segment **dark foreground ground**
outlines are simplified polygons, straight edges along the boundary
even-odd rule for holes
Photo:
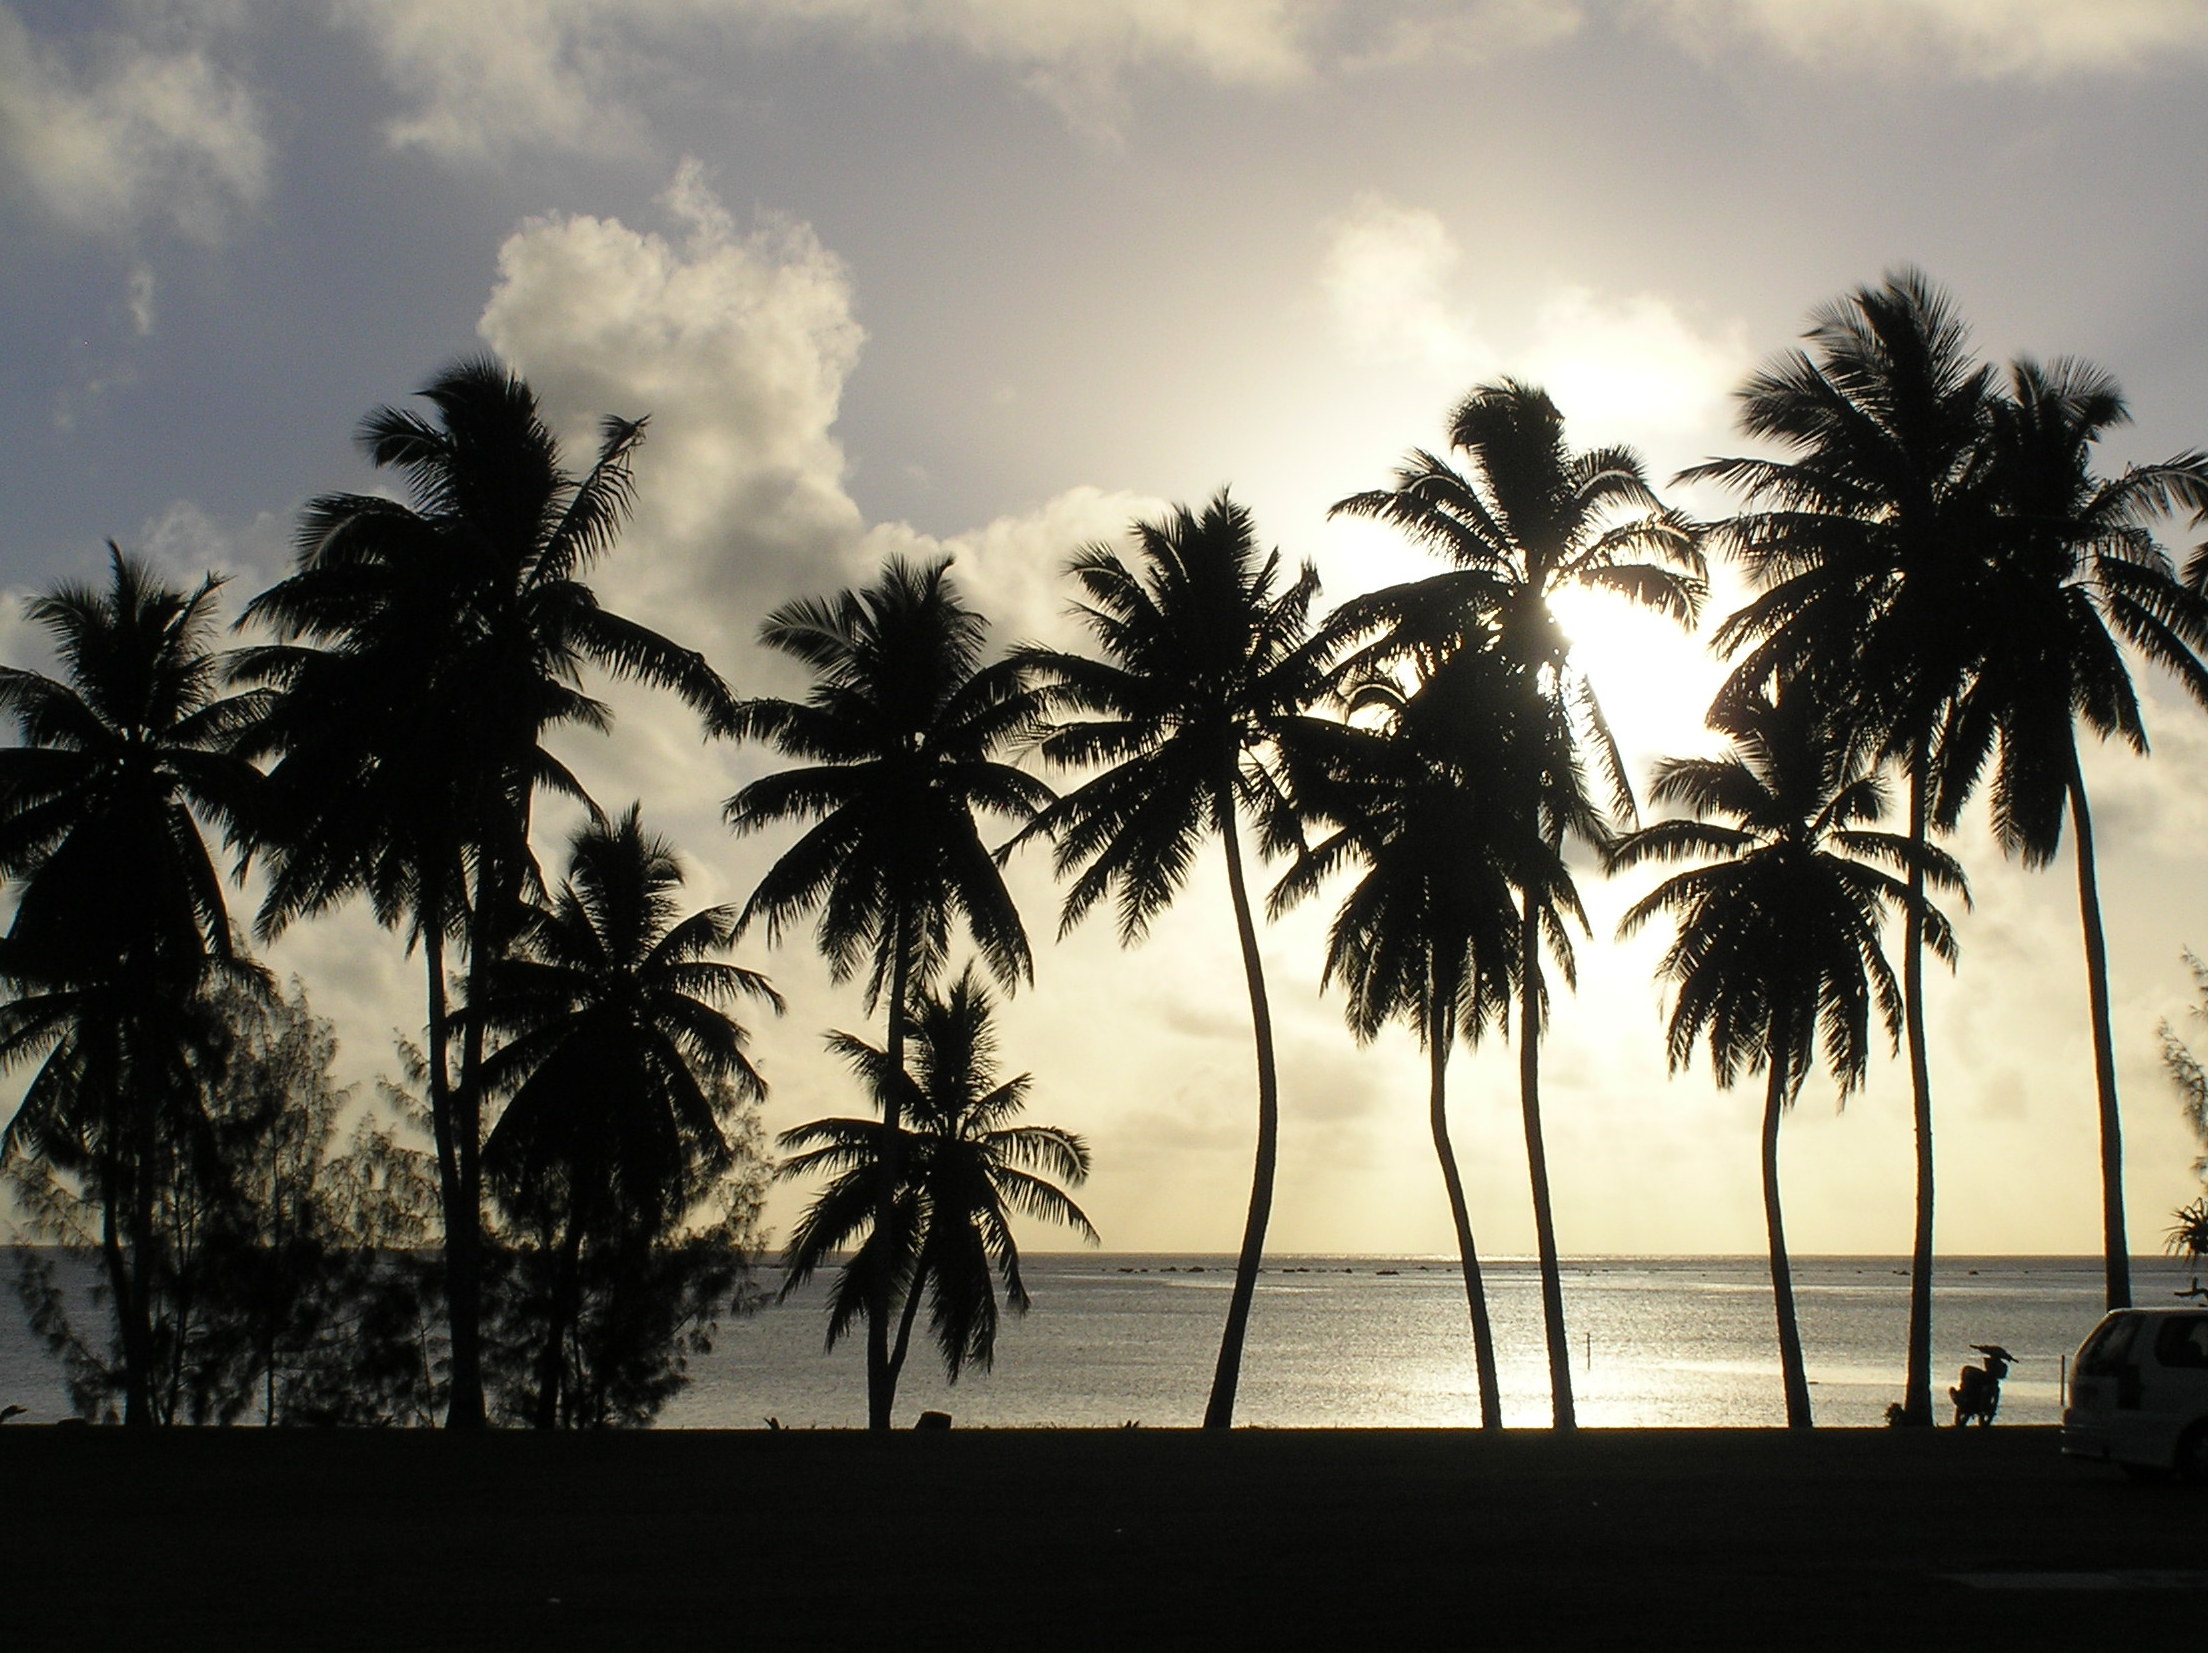
[[[574,1438],[226,1431],[125,1438],[119,1430],[0,1429],[0,1650],[231,1647],[361,1648],[1018,1647],[1894,1648],[2197,1647],[2208,1643],[2208,1491],[2131,1485],[2110,1471],[2060,1460],[2053,1431],[1602,1431],[1571,1438],[1438,1432],[959,1432],[879,1438],[842,1432],[613,1434]]]

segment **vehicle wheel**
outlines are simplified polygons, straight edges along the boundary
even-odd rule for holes
[[[2118,1467],[2129,1480],[2141,1484],[2159,1484],[2169,1481],[2172,1472],[2166,1467],[2126,1461],[2119,1463]]]
[[[2180,1438],[2174,1456],[2174,1468],[2179,1478],[2193,1484],[2208,1483],[2208,1423],[2196,1423]]]

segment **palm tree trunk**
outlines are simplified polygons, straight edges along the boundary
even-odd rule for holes
[[[902,1169],[901,1080],[904,1070],[906,1000],[910,989],[909,918],[901,907],[893,923],[890,998],[884,1050],[891,1079],[884,1101],[885,1141],[879,1165],[874,1226],[887,1267],[891,1260],[887,1240],[893,1228]],[[879,1270],[867,1291],[867,1357],[869,1429],[885,1432],[891,1428],[897,1375],[891,1359],[889,1277]]]
[[[1905,1390],[1901,1422],[1912,1426],[1932,1426],[1931,1382],[1934,1180],[1932,1122],[1923,997],[1923,962],[1926,898],[1922,858],[1928,839],[1927,770],[1929,751],[1921,739],[1910,752],[1909,793],[1911,864],[1908,872],[1903,967],[1903,992],[1915,1135],[1915,1219],[1912,1253]]]
[[[2091,821],[2081,767],[2073,747],[2068,790],[2075,840],[2080,911],[2086,958],[2100,1128],[2106,1306],[2110,1310],[2129,1307],[2132,1302],[2122,1174],[2121,1131],[2110,1016],[2107,957],[2098,897]]]
[[[1761,1155],[1764,1207],[1788,1428],[1811,1428],[1813,1421],[1781,1209],[1778,1151],[1780,1122],[1789,1082],[1789,1044],[1783,1038],[1775,1042],[1762,1125]]]
[[[1523,1121],[1535,1224],[1546,1342],[1552,1390],[1552,1423],[1559,1431],[1577,1428],[1569,1362],[1568,1334],[1564,1317],[1559,1256],[1555,1236],[1539,1101],[1540,999],[1541,995],[1539,909],[1529,894],[1522,915],[1520,1082]]]
[[[583,1226],[571,1211],[567,1234],[555,1260],[546,1337],[539,1356],[539,1386],[535,1427],[546,1431],[557,1427],[565,1366],[564,1343],[579,1311],[580,1288],[579,1261]]]
[[[102,1188],[102,1252],[123,1347],[125,1371],[125,1427],[150,1427],[152,1423],[150,1376],[152,1358],[150,1328],[141,1291],[142,1279],[135,1279],[121,1236],[119,1203],[128,1196],[121,1187],[118,1157],[109,1153]]]
[[[892,1392],[899,1381],[908,1350],[911,1334],[926,1281],[927,1269],[924,1261],[916,1269],[899,1318],[899,1325],[894,1347],[890,1357],[890,1381]]]
[[[1437,995],[1428,1017],[1427,1034],[1430,1077],[1430,1128],[1449,1201],[1456,1234],[1475,1348],[1475,1360],[1482,1429],[1495,1430],[1503,1426],[1493,1334],[1465,1196],[1447,1125],[1445,1090],[1445,1074],[1454,1032]]]
[[[468,1202],[457,1143],[462,1133],[456,1113],[449,1066],[451,1033],[442,912],[423,919],[425,968],[428,979],[427,1082],[439,1177],[440,1204],[445,1240],[442,1255],[451,1356],[446,1423],[448,1428],[480,1428],[486,1423],[481,1379],[479,1222]]]
[[[1213,803],[1226,858],[1227,873],[1251,1005],[1257,1068],[1258,1126],[1251,1196],[1213,1382],[1203,1423],[1206,1429],[1231,1429],[1248,1319],[1262,1257],[1276,1175],[1278,1140],[1278,1086],[1270,1015],[1256,933],[1240,853],[1231,776],[1218,784]]]
[[[481,1172],[482,1102],[480,1082],[484,1053],[484,1024],[481,1014],[470,1014],[463,1028],[460,1080],[450,1099],[456,1196],[447,1208],[447,1270],[452,1356],[447,1428],[480,1429],[487,1425],[481,1361],[483,1252]],[[479,884],[475,911],[470,922],[467,1005],[476,1010],[485,1004],[489,965],[496,948],[490,933],[492,920],[481,911],[488,898]]]

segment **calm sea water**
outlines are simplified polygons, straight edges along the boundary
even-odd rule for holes
[[[994,1370],[945,1386],[917,1337],[897,1408],[901,1423],[927,1406],[951,1411],[961,1425],[1190,1426],[1202,1416],[1231,1276],[1229,1257],[1057,1253],[1022,1260],[1035,1309],[1004,1324]],[[1283,1427],[1463,1426],[1478,1422],[1471,1345],[1462,1285],[1452,1263],[1432,1257],[1272,1257],[1258,1287],[1243,1367],[1238,1422]],[[1580,1421],[1591,1426],[1777,1425],[1783,1418],[1767,1271],[1759,1258],[1614,1258],[1570,1260],[1564,1282]],[[1945,1258],[1935,1277],[1935,1399],[1980,1342],[2001,1344],[2022,1358],[2004,1388],[2003,1421],[2049,1423],[2059,1419],[2061,1358],[2073,1352],[2102,1312],[2099,1261],[2091,1258]],[[855,1426],[864,1422],[862,1351],[855,1341],[823,1353],[821,1298],[815,1291],[724,1326],[712,1354],[692,1362],[693,1383],[662,1415],[666,1427]],[[1875,1426],[1901,1391],[1908,1279],[1903,1259],[1805,1258],[1796,1260],[1797,1297],[1819,1424]],[[1549,1408],[1537,1280],[1531,1262],[1510,1259],[1487,1266],[1507,1422],[1543,1426]],[[0,1396],[46,1418],[66,1409],[58,1381],[9,1300],[0,1298]],[[2133,1288],[2139,1302],[2169,1301],[2190,1275],[2165,1257],[2137,1260]]]

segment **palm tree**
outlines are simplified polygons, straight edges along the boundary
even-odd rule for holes
[[[1181,505],[1159,523],[1135,522],[1132,561],[1102,543],[1080,550],[1067,567],[1083,598],[1075,610],[1102,650],[1102,658],[1036,649],[1023,656],[1047,683],[1046,702],[1059,719],[1039,744],[1045,760],[1066,767],[1105,767],[1045,812],[1030,830],[1052,834],[1058,873],[1074,877],[1061,909],[1061,936],[1107,896],[1116,902],[1121,943],[1133,945],[1180,891],[1203,838],[1216,832],[1221,842],[1250,1003],[1257,1061],[1258,1127],[1251,1196],[1204,1426],[1231,1427],[1247,1324],[1269,1219],[1278,1151],[1278,1084],[1269,1007],[1240,843],[1239,813],[1248,806],[1267,822],[1267,847],[1279,848],[1284,815],[1269,756],[1295,741],[1307,708],[1324,692],[1323,663],[1308,645],[1310,610],[1319,586],[1311,565],[1284,583],[1279,552],[1259,553],[1251,515],[1222,490],[1198,514]]]
[[[2078,750],[2077,725],[2145,752],[2147,736],[2122,646],[2127,642],[2208,706],[2208,669],[2196,651],[2208,633],[2208,602],[2184,584],[2151,531],[2156,518],[2208,496],[2208,457],[2190,452],[2107,479],[2094,476],[2090,451],[2102,433],[2129,420],[2116,382],[2087,363],[2014,363],[2008,391],[1994,406],[1989,461],[2002,517],[1982,598],[1984,644],[1943,743],[1933,819],[1951,828],[1991,755],[1990,815],[2002,847],[2031,866],[2045,866],[2060,848],[2066,814],[2073,828],[2099,1111],[2107,1307],[2127,1307],[2131,1300],[2107,960],[2098,900],[2092,822]]]
[[[1548,604],[1557,592],[1573,588],[1614,593],[1684,624],[1692,622],[1706,587],[1694,527],[1658,502],[1637,455],[1622,446],[1574,453],[1564,440],[1562,415],[1545,392],[1514,380],[1472,391],[1451,417],[1450,442],[1468,461],[1469,475],[1433,453],[1415,450],[1397,471],[1393,488],[1350,495],[1332,510],[1388,523],[1456,565],[1451,571],[1346,604],[1328,628],[1338,639],[1381,634],[1377,657],[1412,648],[1455,648],[1492,626],[1495,646],[1547,722],[1546,755],[1527,776],[1544,819],[1545,854],[1520,879],[1518,995],[1521,1103],[1537,1239],[1555,1426],[1573,1428],[1575,1415],[1539,1093],[1539,1049],[1548,998],[1540,957],[1545,941],[1567,985],[1574,979],[1566,909],[1549,900],[1551,862],[1569,834],[1600,845],[1610,832],[1602,810],[1588,798],[1583,773],[1590,761],[1607,789],[1609,811],[1630,820],[1633,796],[1606,719]],[[1530,711],[1521,720],[1530,753],[1536,725]]]
[[[0,873],[14,888],[16,908],[0,953],[0,981],[12,1000],[0,1014],[0,1066],[41,1063],[0,1140],[0,1153],[31,1151],[85,1177],[102,1211],[102,1250],[125,1356],[127,1424],[151,1424],[152,1321],[145,1276],[153,1264],[156,1187],[161,1157],[192,1126],[198,1100],[193,1063],[209,1032],[199,992],[213,974],[259,979],[236,952],[222,880],[210,859],[201,823],[239,831],[252,812],[259,775],[236,751],[258,708],[255,696],[221,696],[227,660],[213,650],[215,577],[188,592],[171,588],[111,544],[107,587],[66,584],[28,603],[27,616],[52,639],[64,678],[0,667],[0,710],[13,719],[20,744],[0,751]]]
[[[903,1302],[888,1377],[893,1398],[923,1295],[931,1303],[930,1328],[950,1382],[970,1365],[990,1369],[999,1322],[996,1280],[1014,1313],[1030,1307],[1010,1221],[1014,1214],[1073,1227],[1088,1244],[1099,1241],[1093,1226],[1058,1184],[1080,1185],[1091,1169],[1082,1138],[1056,1127],[1012,1125],[1031,1089],[1031,1075],[998,1079],[992,1001],[969,964],[941,998],[922,991],[912,1009],[908,1067],[893,1065],[888,1051],[839,1031],[828,1041],[865,1085],[884,1120],[822,1119],[783,1132],[778,1145],[796,1154],[778,1169],[784,1179],[828,1171],[833,1178],[794,1226],[787,1249],[783,1300],[804,1285],[832,1252],[849,1253],[831,1299],[827,1345],[832,1348],[884,1281]],[[893,1108],[903,1123],[895,1159],[899,1184],[892,1221],[882,1222],[876,1188],[890,1151],[888,1118]]]
[[[580,1312],[583,1247],[656,1242],[673,1228],[732,1155],[720,1122],[737,1101],[762,1099],[766,1088],[746,1052],[747,1032],[729,1012],[745,997],[781,1010],[781,1000],[763,976],[711,957],[732,943],[737,913],[717,906],[679,918],[675,898],[684,877],[671,847],[643,829],[638,806],[616,821],[594,820],[574,834],[567,878],[548,902],[527,911],[514,951],[490,972],[483,1020],[504,1039],[483,1065],[486,1092],[509,1100],[484,1145],[485,1171],[504,1204],[538,1228],[555,1265],[539,1369],[535,1423],[549,1429],[563,1416],[564,1346]]]
[[[1712,529],[1759,587],[1757,596],[1720,626],[1715,644],[1739,657],[1728,693],[1739,695],[1807,670],[1836,697],[1851,739],[1906,765],[1910,842],[1924,847],[1933,816],[1934,762],[1944,725],[1983,648],[1981,595],[1994,518],[1986,439],[1991,422],[1991,374],[1968,350],[1966,331],[1947,299],[1920,273],[1905,269],[1814,314],[1808,349],[1790,352],[1753,375],[1740,392],[1742,429],[1785,449],[1785,458],[1722,458],[1684,472],[1681,480],[1714,480],[1739,492],[1748,509]],[[1903,1421],[1931,1425],[1932,1120],[1922,981],[1927,909],[1920,856],[1909,869],[1901,981],[1916,1143],[1915,1225]]]
[[[1513,715],[1528,703],[1493,647],[1474,645],[1424,664],[1409,692],[1385,677],[1363,681],[1346,697],[1351,714],[1370,708],[1385,718],[1380,728],[1344,725],[1331,749],[1308,739],[1291,778],[1296,806],[1309,820],[1331,822],[1336,829],[1305,850],[1272,894],[1274,913],[1309,895],[1338,870],[1361,863],[1365,873],[1343,901],[1330,929],[1321,986],[1340,980],[1348,991],[1348,1024],[1361,1044],[1397,1017],[1407,1022],[1429,1057],[1429,1126],[1455,1228],[1473,1335],[1482,1427],[1503,1426],[1493,1334],[1467,1205],[1447,1122],[1445,1078],[1449,1051],[1458,1036],[1474,1046],[1487,1028],[1507,1026],[1521,964],[1515,882],[1545,857],[1555,878],[1564,877],[1524,785],[1514,784]]]
[[[1016,659],[981,665],[986,624],[948,577],[948,559],[921,564],[893,558],[871,587],[783,606],[762,626],[761,641],[809,667],[815,680],[806,700],[753,699],[736,708],[732,728],[804,763],[754,781],[726,802],[725,817],[738,836],[787,820],[813,823],[760,880],[739,916],[738,931],[762,922],[772,944],[789,924],[817,911],[816,940],[838,982],[865,968],[867,1009],[887,1001],[885,1049],[893,1071],[901,1070],[913,998],[933,980],[947,957],[954,917],[962,922],[990,973],[1008,989],[1032,977],[1032,957],[1019,914],[977,824],[977,813],[1026,822],[1054,796],[1044,784],[998,758],[1029,731],[1036,712],[1026,667]],[[876,1278],[867,1299],[870,1428],[888,1429],[894,1386],[889,1339],[891,1282]],[[875,1221],[887,1228],[898,1196],[902,1096],[894,1088],[885,1101],[884,1152],[876,1172]]]
[[[1817,1060],[1819,1042],[1843,1101],[1866,1077],[1874,1010],[1897,1047],[1903,1020],[1901,995],[1879,939],[1887,911],[1906,902],[1909,886],[1886,868],[1915,868],[1941,887],[1962,889],[1961,872],[1943,852],[1867,827],[1883,815],[1888,799],[1878,774],[1845,742],[1809,679],[1796,679],[1780,697],[1720,698],[1708,721],[1732,743],[1723,759],[1668,759],[1657,771],[1650,801],[1688,807],[1692,817],[1659,821],[1623,837],[1611,850],[1610,866],[1694,861],[1630,907],[1618,928],[1622,939],[1661,914],[1674,917],[1678,930],[1658,969],[1677,992],[1666,1041],[1671,1072],[1690,1066],[1696,1044],[1706,1042],[1719,1085],[1728,1088],[1740,1072],[1767,1074],[1761,1142],[1764,1205],[1788,1425],[1809,1428],[1812,1416],[1783,1227],[1778,1170],[1779,1124]],[[1944,957],[1953,954],[1952,931],[1935,909],[1928,914],[1928,939]]]
[[[349,493],[317,497],[301,514],[294,573],[255,599],[245,616],[274,630],[280,643],[246,652],[242,673],[278,691],[257,748],[274,759],[271,808],[258,836],[270,883],[257,926],[264,937],[362,892],[380,920],[423,948],[428,983],[429,1091],[439,1158],[453,1350],[449,1423],[468,1428],[483,1423],[480,1340],[482,1022],[461,1028],[460,1074],[452,1075],[446,951],[456,943],[466,956],[468,1000],[483,1003],[485,975],[512,945],[525,896],[540,883],[529,842],[532,803],[540,786],[580,798],[582,788],[542,743],[560,727],[608,728],[610,711],[580,688],[585,665],[676,693],[715,729],[726,727],[734,701],[701,656],[601,607],[584,577],[612,548],[631,499],[630,463],[645,422],[609,419],[591,469],[569,474],[529,387],[495,359],[468,359],[446,369],[421,391],[435,417],[380,407],[362,423],[359,440],[374,464],[400,472],[412,501]]]

